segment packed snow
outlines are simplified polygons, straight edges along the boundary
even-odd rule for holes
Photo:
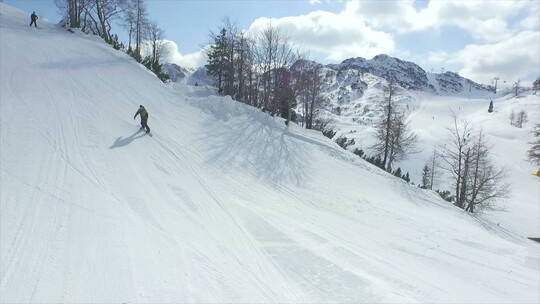
[[[0,302],[140,303],[191,302],[437,302],[528,303],[540,301],[540,254],[538,244],[481,218],[473,217],[443,201],[433,192],[421,190],[385,173],[344,150],[317,132],[304,130],[292,124],[288,129],[281,120],[227,98],[217,97],[209,89],[178,84],[167,86],[135,61],[96,38],[41,22],[38,29],[27,27],[28,15],[0,2]],[[149,112],[153,137],[138,132],[139,124],[131,118],[141,103]]]
[[[452,126],[452,115],[456,115],[459,121],[468,120],[476,131],[482,129],[491,148],[492,160],[507,171],[506,181],[510,184],[511,190],[506,199],[497,203],[494,208],[481,214],[483,218],[523,236],[532,237],[540,237],[540,179],[534,175],[538,169],[527,160],[527,151],[533,139],[532,129],[540,120],[540,96],[529,90],[525,90],[516,96],[507,90],[501,91],[498,95],[477,90],[450,95],[438,95],[422,91],[406,90],[400,87],[393,99],[397,107],[407,115],[411,130],[418,136],[417,146],[406,160],[394,164],[411,173],[413,183],[420,183],[423,167],[434,153],[434,149],[440,151],[442,146],[448,143],[449,133],[448,128]],[[333,140],[343,136],[355,140],[355,144],[348,147],[349,150],[362,149],[371,155],[370,147],[375,143],[373,124],[379,119],[382,112],[381,102],[385,99],[386,94],[383,89],[387,81],[370,73],[359,76],[354,73],[342,73],[340,78],[330,79],[331,85],[325,91],[326,97],[332,101],[324,106],[326,111],[333,121],[332,126],[337,132]],[[516,114],[521,111],[527,112],[528,120],[521,129],[510,124],[510,116],[512,112]],[[444,170],[440,169],[434,187],[441,190],[451,190],[451,185]],[[361,93],[354,91],[350,85],[359,82],[365,83]],[[494,103],[494,113],[488,113],[489,104],[492,99]]]

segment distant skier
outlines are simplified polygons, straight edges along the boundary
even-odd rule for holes
[[[31,27],[33,23],[35,27],[37,27],[37,23],[36,22],[38,18],[38,17],[35,12],[35,10],[31,15],[31,20],[30,27]]]
[[[141,121],[141,126],[140,130],[146,129],[146,133],[150,133],[150,129],[147,124],[148,117],[148,113],[144,106],[142,105],[140,105],[140,106],[134,117],[134,119],[138,116],[136,115],[140,115]]]

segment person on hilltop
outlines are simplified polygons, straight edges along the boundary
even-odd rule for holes
[[[140,130],[146,129],[146,133],[150,133],[150,129],[147,123],[148,117],[148,112],[143,105],[140,105],[140,106],[134,117],[134,119],[138,116],[136,115],[140,115],[141,121],[141,126]]]
[[[37,27],[37,23],[36,22],[38,18],[38,17],[35,12],[34,10],[33,13],[31,15],[31,20],[30,27],[31,27],[33,23],[35,27]]]

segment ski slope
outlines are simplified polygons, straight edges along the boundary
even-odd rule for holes
[[[481,216],[486,219],[505,228],[524,236],[533,237],[540,235],[540,178],[534,175],[538,167],[527,161],[527,151],[534,138],[532,132],[534,125],[540,121],[540,96],[534,95],[530,91],[516,97],[510,94],[494,98],[494,112],[488,114],[489,98],[467,98],[419,96],[419,104],[409,117],[411,128],[419,135],[421,151],[404,162],[404,167],[411,171],[420,180],[421,168],[433,152],[433,147],[445,145],[449,133],[447,129],[452,123],[452,112],[456,114],[460,120],[464,119],[470,122],[476,131],[482,129],[491,148],[491,158],[496,165],[506,170],[506,180],[510,185],[510,192],[505,200],[498,202],[491,210],[484,212]],[[529,121],[521,128],[511,126],[509,117],[512,111],[517,114],[521,109],[527,112]],[[440,177],[436,183],[441,187],[445,177]]]
[[[530,303],[539,301],[540,254],[538,244],[464,213],[427,191],[417,189],[369,165],[320,135],[291,125],[288,130],[281,121],[230,99],[212,96],[205,88],[165,85],[123,53],[116,51],[94,37],[66,31],[41,21],[39,30],[27,27],[27,14],[0,3],[0,270],[0,302],[138,303],[299,302],[407,302]],[[147,107],[153,138],[137,132],[139,123],[131,119],[140,103]]]
[[[409,129],[417,135],[418,141],[415,153],[410,153],[406,159],[393,165],[410,173],[413,182],[420,184],[423,166],[428,162],[436,149],[440,151],[443,146],[448,143],[449,133],[448,129],[453,123],[453,114],[457,115],[459,121],[465,120],[472,124],[475,132],[482,130],[491,148],[491,159],[499,168],[504,168],[507,174],[505,181],[510,184],[510,191],[507,198],[496,203],[491,209],[479,214],[482,218],[502,227],[524,236],[533,237],[540,235],[540,179],[534,174],[538,168],[527,160],[527,151],[530,147],[529,143],[534,140],[532,132],[535,124],[540,121],[540,96],[528,90],[516,97],[511,93],[502,93],[498,96],[491,94],[480,98],[478,92],[473,92],[472,99],[463,95],[443,96],[420,92],[402,90],[395,99],[396,103],[408,115]],[[373,152],[369,150],[375,141],[372,119],[377,119],[379,113],[365,112],[365,114],[349,113],[340,116],[332,115],[335,127],[338,131],[333,139],[343,136],[354,139],[356,144],[350,146],[347,150],[362,149],[369,155]],[[351,102],[349,108],[356,108],[360,105],[378,110],[377,104],[385,94],[370,82],[370,87],[362,97]],[[448,172],[438,168],[435,189],[451,190],[451,183],[448,179]],[[523,110],[527,112],[528,120],[521,129],[510,125],[510,115],[512,111],[516,114]],[[494,100],[494,113],[488,113],[489,101]]]

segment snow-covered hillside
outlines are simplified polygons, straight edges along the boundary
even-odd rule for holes
[[[167,86],[129,57],[91,36],[75,33],[41,22],[41,29],[28,28],[26,14],[0,2],[0,272],[0,302],[140,303],[199,302],[436,302],[529,303],[539,301],[540,259],[538,244],[454,208],[430,192],[416,189],[357,158],[321,135],[291,125],[288,130],[281,121],[227,98],[215,97],[205,88],[183,85]],[[140,103],[149,110],[153,138],[137,132],[138,124],[131,118]]]
[[[439,149],[447,143],[449,135],[447,128],[451,126],[453,113],[457,114],[460,120],[470,121],[476,130],[483,130],[487,140],[493,148],[492,152],[493,159],[498,166],[508,170],[507,182],[511,184],[511,191],[505,202],[499,203],[495,210],[482,215],[500,225],[524,236],[536,237],[540,235],[540,180],[534,174],[538,168],[527,161],[526,153],[533,138],[532,131],[534,124],[540,121],[540,96],[528,91],[515,97],[511,93],[496,95],[489,93],[482,94],[477,90],[473,97],[468,97],[466,92],[452,95],[440,95],[421,91],[407,90],[400,87],[392,99],[401,111],[407,114],[412,131],[418,135],[418,143],[416,149],[419,153],[412,154],[405,160],[394,165],[411,173],[412,182],[419,183],[421,179],[422,168],[431,156],[435,148]],[[326,98],[330,101],[325,105],[326,113],[333,121],[333,129],[337,132],[334,138],[345,137],[355,140],[355,144],[348,147],[349,150],[362,149],[370,154],[370,148],[375,142],[373,125],[380,117],[382,110],[381,104],[386,96],[382,89],[386,82],[383,78],[366,73],[362,78],[365,88],[358,98],[342,99],[336,94],[356,80],[348,79],[330,82],[340,84],[336,90],[327,90]],[[523,110],[528,113],[528,121],[522,129],[510,125],[510,112],[518,113]],[[442,190],[451,190],[451,186],[445,178],[443,170],[439,170],[442,176],[437,181],[435,187]],[[495,109],[494,113],[488,113],[490,99],[494,101]],[[354,96],[351,89],[346,89],[344,96]]]

